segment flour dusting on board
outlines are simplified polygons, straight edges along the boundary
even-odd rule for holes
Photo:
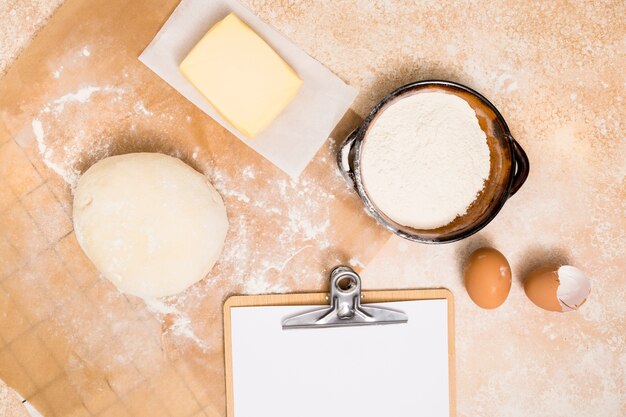
[[[124,88],[109,86],[86,86],[55,99],[46,104],[32,121],[31,126],[37,142],[37,148],[45,164],[62,178],[73,190],[80,175],[77,165],[88,156],[106,155],[108,148],[107,143],[99,143],[91,140],[93,136],[88,134],[91,122],[81,111],[81,105],[90,102],[94,96],[100,96],[101,101],[119,102],[128,91]],[[63,121],[65,126],[70,126],[71,132],[66,132],[62,146],[55,146],[59,137],[49,137],[46,133],[46,127],[55,130]],[[69,119],[72,122],[65,125]]]
[[[97,161],[108,156],[133,149],[164,152],[187,161],[208,177],[225,200],[230,226],[224,249],[214,270],[204,279],[181,294],[154,301],[146,301],[144,313],[160,322],[161,340],[180,348],[194,346],[204,352],[217,348],[221,327],[219,316],[207,316],[206,309],[211,306],[211,314],[216,314],[214,306],[223,304],[223,297],[228,294],[254,294],[287,292],[296,288],[315,289],[326,279],[322,265],[339,261],[336,255],[319,255],[330,250],[332,242],[336,239],[331,226],[331,207],[336,199],[334,193],[314,180],[303,178],[297,181],[280,176],[267,175],[255,164],[245,166],[239,171],[225,168],[232,164],[225,156],[208,154],[206,148],[195,143],[186,144],[171,127],[178,120],[190,120],[184,109],[170,109],[164,114],[151,107],[132,86],[107,85],[83,86],[54,98],[44,105],[30,122],[35,151],[47,166],[73,188],[83,171]],[[93,345],[80,356],[86,361],[93,361],[98,338],[94,332]],[[82,317],[66,317],[65,321],[75,324],[76,332],[85,321]],[[121,330],[133,325],[120,318],[120,322],[112,322]],[[133,346],[121,346],[118,356],[122,359],[124,349],[136,350]],[[99,334],[106,334],[106,323],[102,323]],[[153,141],[154,132],[160,132],[162,136]],[[172,139],[182,143],[172,147]],[[112,301],[120,298],[111,293]]]
[[[330,219],[329,204],[335,197],[318,184],[307,179],[303,179],[298,182],[285,179],[268,179],[264,191],[250,187],[248,192],[255,195],[250,196],[237,189],[247,182],[252,183],[256,175],[249,166],[245,181],[228,178],[221,170],[213,169],[213,183],[227,201],[227,208],[234,205],[228,201],[234,198],[241,202],[253,205],[262,216],[253,216],[245,217],[241,215],[231,218],[231,231],[235,236],[227,238],[226,246],[220,262],[233,265],[237,282],[244,282],[246,293],[282,292],[287,288],[277,282],[281,280],[280,275],[287,265],[300,257],[306,257],[308,249],[315,247],[325,249],[332,243],[329,237]],[[273,247],[269,255],[270,248],[258,246],[256,233],[270,227],[278,232],[273,240]],[[267,219],[272,225],[264,225],[258,217]],[[286,208],[276,202],[286,202]]]
[[[184,313],[179,310],[174,306],[157,299],[146,299],[145,302],[149,310],[157,314],[162,322],[168,316],[173,318],[172,324],[165,330],[165,333],[171,333],[176,336],[184,337],[192,341],[204,351],[208,350],[208,345],[195,334],[191,326],[191,319]]]
[[[177,336],[176,343],[181,344],[185,340],[193,343],[203,350],[214,349],[222,331],[220,318],[207,316],[206,306],[223,303],[222,296],[232,294],[257,294],[290,292],[306,283],[316,289],[325,278],[321,268],[310,262],[310,257],[316,250],[329,248],[334,238],[330,224],[330,205],[336,197],[314,181],[303,179],[298,182],[281,179],[267,178],[264,188],[254,187],[252,179],[261,176],[251,167],[246,168],[247,176],[235,177],[215,167],[207,165],[204,170],[226,202],[230,226],[224,249],[213,271],[206,278],[182,293],[148,304],[166,324],[166,334]],[[262,243],[268,240],[264,230],[271,230],[271,245]],[[191,318],[204,317],[192,321]]]
[[[197,336],[209,346],[213,347],[222,330],[219,316],[207,317],[207,306],[223,304],[223,297],[232,294],[256,294],[277,293],[318,288],[326,278],[323,269],[327,263],[335,264],[341,262],[330,248],[336,238],[331,227],[331,208],[336,196],[317,182],[305,178],[295,181],[282,178],[266,178],[260,188],[256,179],[264,177],[251,166],[244,168],[245,175],[234,175],[208,163],[202,168],[225,200],[230,226],[223,252],[210,275],[183,293],[163,300],[165,304],[185,313],[190,317],[206,317],[189,324]],[[317,264],[313,256],[319,256],[320,248],[324,254]]]

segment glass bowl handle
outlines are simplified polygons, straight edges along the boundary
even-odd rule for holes
[[[529,160],[525,152],[516,140],[512,137],[511,137],[513,148],[513,154],[516,168],[511,187],[509,194],[509,197],[514,195],[521,187],[525,182],[529,174],[530,167]]]

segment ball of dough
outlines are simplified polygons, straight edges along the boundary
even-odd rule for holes
[[[147,299],[169,296],[181,292],[207,275],[217,260],[222,249],[229,224],[223,201],[208,179],[178,159],[160,153],[133,153],[106,158],[93,165],[80,177],[74,194],[73,217],[76,236],[81,247],[103,275],[115,284],[120,291]]]

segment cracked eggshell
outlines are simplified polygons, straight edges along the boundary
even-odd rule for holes
[[[528,276],[524,282],[524,290],[529,299],[536,305],[548,311],[563,312],[567,312],[577,310],[586,300],[590,293],[590,282],[582,271],[572,266],[566,265],[551,264],[532,271]]]

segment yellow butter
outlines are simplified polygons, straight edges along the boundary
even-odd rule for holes
[[[250,139],[266,128],[293,99],[301,85],[302,81],[289,65],[261,38],[236,16],[232,13],[210,29],[179,66],[179,70],[225,119]]]

